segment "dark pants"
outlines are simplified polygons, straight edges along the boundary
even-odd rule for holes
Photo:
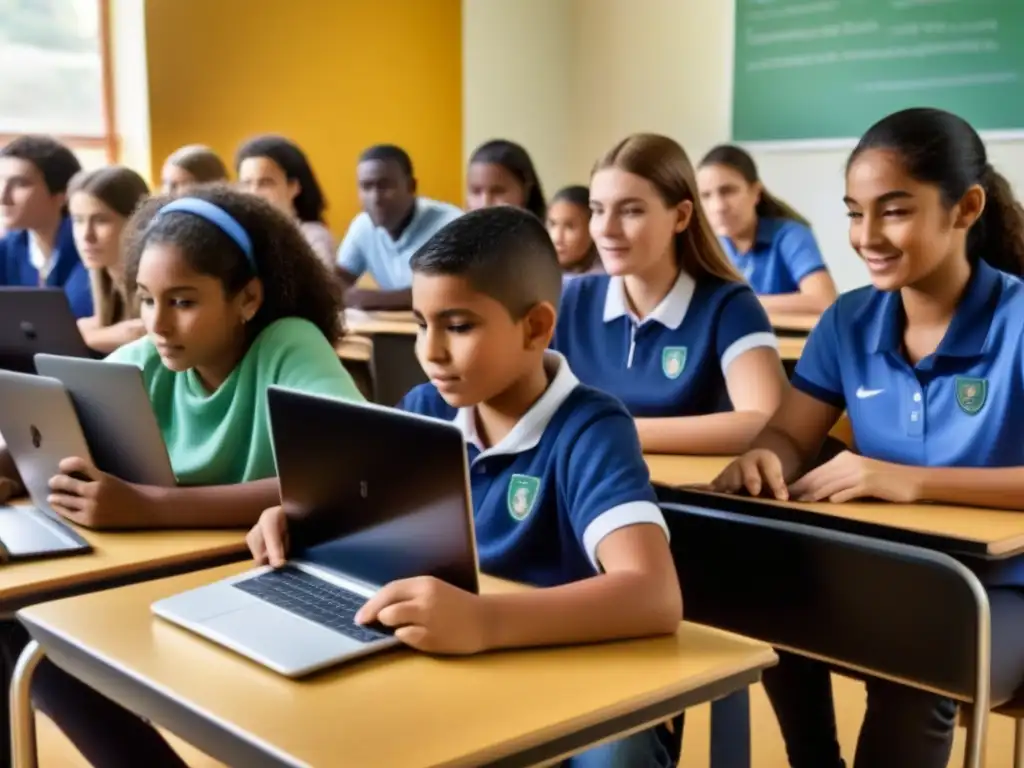
[[[867,707],[854,758],[854,768],[943,768],[948,766],[958,707],[952,699],[868,676],[865,680],[867,691]],[[763,672],[763,683],[780,724],[791,768],[843,768],[837,733],[829,667],[824,663],[779,650],[780,664]],[[996,588],[988,591],[991,614],[991,696],[993,704],[1002,703],[1013,697],[1024,684],[1024,589]]]
[[[35,707],[52,719],[87,760],[97,768],[188,768],[155,728],[143,719],[104,696],[44,659],[38,666],[33,677],[32,692]],[[8,691],[15,664],[28,639],[26,630],[17,621],[0,621],[0,657],[2,661],[4,690]],[[3,719],[0,766],[11,766],[9,698],[4,695],[1,715]]]

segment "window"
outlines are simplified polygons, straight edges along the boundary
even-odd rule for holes
[[[27,133],[46,133],[60,138],[78,153],[84,165],[92,166],[113,160],[116,152],[112,111],[110,52],[108,37],[109,0],[0,0],[0,115],[0,145],[16,135]]]

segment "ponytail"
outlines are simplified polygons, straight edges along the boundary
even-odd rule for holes
[[[968,236],[968,253],[983,259],[991,266],[1004,272],[1018,276],[1024,275],[1024,207],[1016,200],[1009,181],[990,165],[986,165],[979,182],[986,193],[986,202],[981,217],[972,228]]]
[[[758,218],[770,218],[791,220],[811,229],[810,222],[784,201],[776,197],[762,186],[760,197],[755,209]]]

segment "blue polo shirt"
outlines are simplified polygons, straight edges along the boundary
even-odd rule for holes
[[[63,288],[76,318],[92,316],[94,311],[88,272],[81,261],[73,239],[70,217],[64,217],[59,230],[52,265],[43,286]],[[41,287],[39,272],[32,263],[30,255],[30,236],[28,230],[15,230],[0,239],[0,285],[9,286]]]
[[[462,214],[461,209],[449,204],[417,196],[413,217],[396,241],[385,228],[375,226],[367,213],[363,212],[355,217],[338,249],[337,260],[338,266],[357,277],[369,272],[381,290],[389,291],[409,288],[413,280],[409,263],[413,255],[441,228]]]
[[[483,450],[477,433],[474,407],[457,410],[447,404],[431,383],[424,384],[411,391],[399,406],[405,410],[454,422],[465,435],[470,462],[470,477],[480,569],[495,576],[543,587],[557,586],[598,574],[597,548],[602,540],[613,531],[635,524],[653,523],[669,534],[651,485],[633,421],[619,403],[607,395],[580,384],[561,355],[548,352],[545,363],[552,378],[547,390],[498,445]]]
[[[729,238],[720,238],[723,246],[732,261],[758,295],[786,294],[799,292],[799,282],[812,273],[827,269],[813,233],[807,226],[789,219],[759,218],[753,245],[749,251],[741,254]]]
[[[778,343],[763,307],[747,284],[706,277],[695,280],[683,270],[662,302],[640,322],[629,308],[622,277],[587,276],[565,285],[553,347],[563,354],[582,382],[611,394],[624,403],[634,418],[702,415],[731,409],[724,377],[731,363],[745,352],[758,347],[778,348]]]
[[[867,457],[898,464],[934,467],[1024,467],[1024,442],[1021,438],[1024,405],[1024,283],[979,260],[948,328],[936,351],[912,367],[901,352],[905,318],[900,294],[867,287],[844,294],[825,312],[810,335],[793,376],[792,385],[820,401],[847,408],[858,451]],[[984,573],[986,582],[1024,585],[1024,558],[1016,558]]]

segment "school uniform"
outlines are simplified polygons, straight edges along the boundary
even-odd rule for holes
[[[50,287],[63,288],[66,294],[75,318],[89,317],[93,315],[93,303],[87,269],[81,261],[73,239],[70,217],[65,216],[61,222],[54,252],[48,256],[41,251],[38,245],[27,230],[18,230],[10,232],[0,240],[0,286]]]
[[[812,231],[805,225],[789,219],[769,218],[758,218],[754,242],[748,252],[740,253],[731,239],[724,237],[719,238],[726,252],[734,264],[758,295],[767,295],[797,293],[801,281],[809,275],[826,269],[823,257]]]
[[[276,476],[265,391],[272,384],[307,392],[352,400],[364,399],[331,345],[316,326],[303,318],[287,317],[269,324],[252,342],[243,358],[215,392],[208,392],[193,369],[178,373],[165,367],[153,342],[147,337],[121,347],[106,358],[111,361],[139,366],[178,481],[181,485],[209,485],[243,483]]]
[[[243,358],[215,393],[207,392],[193,370],[175,372],[165,368],[152,342],[146,337],[118,349],[106,359],[139,366],[179,485],[229,485],[276,477],[266,398],[267,387],[274,384],[312,393],[354,400],[364,399],[329,343],[316,326],[304,319],[289,316],[271,323],[254,339]],[[98,765],[127,765],[144,755],[149,768],[186,768],[184,764],[152,726],[44,659],[35,673],[32,690],[35,706],[49,716]],[[17,622],[0,622],[0,649],[11,666],[28,638]]]
[[[338,250],[337,265],[355,277],[360,277],[366,272],[370,273],[380,290],[391,291],[410,288],[412,281],[412,273],[409,263],[414,254],[445,225],[462,215],[462,210],[452,205],[422,197],[417,197],[411,219],[397,239],[393,239],[391,235],[385,228],[375,226],[367,212],[359,213],[352,222]]]
[[[734,360],[752,348],[779,348],[766,313],[749,286],[740,282],[729,282],[711,277],[694,278],[683,270],[662,302],[643,320],[637,319],[627,303],[623,277],[593,276],[566,284],[552,347],[563,353],[582,382],[618,397],[635,418],[702,415],[731,409],[726,390],[725,373]]]
[[[847,409],[858,451],[866,457],[897,464],[936,467],[1024,467],[1024,443],[1019,439],[1024,410],[1024,283],[979,261],[947,331],[935,352],[912,366],[901,352],[905,318],[900,294],[867,287],[843,295],[823,315],[808,340],[792,380],[793,387],[822,402]],[[945,766],[954,726],[956,706],[951,700],[890,683],[868,679],[868,713],[858,753],[858,765]],[[840,766],[828,698],[827,669],[820,663],[781,653],[782,663],[763,677],[790,746],[793,766]],[[1024,556],[989,567],[980,562],[964,559],[978,574],[989,593],[992,624],[992,702],[1009,700],[1024,679]]]
[[[616,530],[636,524],[656,524],[668,537],[667,527],[656,501],[632,419],[615,398],[579,383],[563,356],[548,351],[544,362],[552,378],[546,391],[498,444],[485,449],[477,433],[474,408],[455,409],[447,404],[432,384],[424,384],[411,391],[398,407],[411,412],[452,421],[465,436],[470,464],[470,478],[477,546],[481,570],[499,577],[543,587],[558,586],[593,576],[601,572],[596,552],[602,540]],[[667,752],[654,731],[650,730],[575,757],[570,766],[668,765]]]

